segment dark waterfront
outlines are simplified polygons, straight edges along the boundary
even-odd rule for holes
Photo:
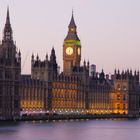
[[[139,140],[140,136],[140,120],[124,120],[126,119],[121,120],[117,119],[118,120],[85,120],[81,121],[77,120],[73,121],[55,121],[51,122],[39,121],[26,122],[12,123],[0,123],[0,140]]]

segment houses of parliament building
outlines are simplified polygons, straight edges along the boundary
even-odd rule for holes
[[[12,30],[10,22],[9,10],[8,8],[7,13],[6,21],[3,33],[3,37],[0,46],[0,120],[4,120],[15,119],[19,118],[21,114],[36,113],[45,113],[68,114],[99,114],[97,115],[106,114],[116,114],[135,115],[139,115],[139,72],[137,71],[126,70],[126,71],[115,70],[111,77],[105,74],[103,70],[99,73],[94,70],[90,75],[90,63],[85,61],[81,65],[81,53],[82,49],[80,40],[77,34],[77,26],[76,26],[73,13],[68,28],[68,32],[64,40],[63,47],[63,72],[60,73],[54,48],[52,48],[50,57],[46,54],[44,61],[41,61],[38,55],[36,57],[32,53],[31,60],[31,75],[25,75],[21,74],[21,52],[16,50],[16,45],[13,40]]]

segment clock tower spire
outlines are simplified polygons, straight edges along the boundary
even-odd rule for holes
[[[80,67],[81,55],[81,45],[80,40],[77,34],[77,27],[75,23],[73,12],[72,10],[72,15],[70,23],[68,27],[68,32],[66,38],[64,39],[63,50],[63,67],[64,73],[69,74],[71,74],[73,70],[74,67]]]

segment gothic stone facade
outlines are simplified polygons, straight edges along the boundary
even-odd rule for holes
[[[30,77],[32,76],[28,75],[23,75],[21,76],[21,80],[20,97],[21,98],[20,105],[22,113],[22,114],[31,113],[42,113],[46,111],[47,109],[47,102],[45,101],[47,101],[46,97],[47,99],[47,94],[46,90],[47,92],[46,82],[39,79],[34,79]]]
[[[108,76],[106,77],[103,71],[100,73],[96,73],[90,77],[89,74],[89,63],[84,61],[83,66],[80,65],[81,59],[81,45],[80,40],[77,34],[77,27],[75,23],[73,15],[72,16],[70,23],[68,27],[68,33],[64,41],[63,48],[63,67],[64,71],[61,73],[58,72],[58,66],[57,62],[54,48],[52,48],[51,54],[49,60],[47,54],[44,62],[40,60],[38,54],[35,60],[34,55],[32,55],[31,66],[31,79],[38,80],[42,80],[46,82],[44,86],[46,89],[46,96],[44,102],[46,105],[46,111],[57,113],[78,113],[99,114],[123,114],[138,115],[138,99],[139,89],[138,91],[139,83],[139,73],[135,71],[134,76],[131,71],[123,72],[120,74],[115,72],[112,76],[113,78],[109,79]],[[120,90],[118,90],[118,85],[120,85]],[[30,96],[27,93],[26,96]],[[21,97],[21,101],[23,100]]]
[[[64,40],[63,49],[63,72],[59,73],[59,68],[57,63],[56,56],[54,48],[52,48],[50,57],[46,54],[45,60],[41,61],[37,54],[36,59],[33,53],[31,60],[31,75],[21,75],[21,54],[17,51],[15,43],[13,42],[11,25],[10,24],[9,9],[7,12],[7,17],[5,26],[4,31],[2,43],[0,45],[0,120],[13,119],[19,118],[20,112],[25,113],[44,113],[48,112],[62,114],[74,113],[79,114],[119,114],[138,115],[139,111],[139,72],[134,71],[134,73],[130,70],[119,72],[115,71],[110,79],[108,75],[106,76],[103,71],[103,69],[101,73],[95,73],[91,76],[89,76],[89,62],[84,61],[82,66],[81,63],[81,54],[82,48],[80,40],[77,34],[77,27],[75,23],[73,13],[70,23],[68,27],[68,34]]]
[[[113,108],[113,113],[125,114],[129,114],[138,115],[139,109],[139,72],[136,72],[136,70],[133,74],[131,70],[127,70],[126,72],[122,71],[121,75],[119,71],[117,72],[115,71],[113,82],[112,93],[111,97],[112,105],[111,105]]]
[[[14,43],[12,36],[12,31],[10,23],[9,10],[7,10],[7,15],[6,22],[4,30],[2,44],[0,44],[0,120],[9,120],[16,119],[19,117],[20,111],[20,105],[19,90],[20,84],[21,66],[21,56],[20,52],[17,52],[16,46]]]
[[[55,113],[72,113],[105,114],[119,114],[138,115],[138,111],[139,105],[138,106],[139,86],[139,72],[135,71],[132,75],[132,71],[128,70],[125,72],[120,73],[115,71],[111,78],[107,75],[105,75],[103,71],[100,73],[94,73],[93,76],[89,76],[89,63],[84,61],[83,66],[80,65],[81,57],[81,45],[80,40],[77,34],[77,28],[74,19],[73,14],[70,23],[68,27],[68,33],[64,41],[63,48],[63,67],[64,71],[61,73],[58,72],[58,66],[57,62],[54,48],[52,48],[51,54],[49,60],[47,54],[44,62],[40,60],[38,54],[35,60],[34,55],[32,55],[31,66],[31,78],[38,80],[46,81],[46,89],[47,95],[46,99],[47,107],[47,111]],[[28,94],[25,95],[28,96]]]

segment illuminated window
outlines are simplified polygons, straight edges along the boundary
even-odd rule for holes
[[[122,89],[121,88],[120,84],[118,84],[117,87],[118,90]]]
[[[120,104],[117,104],[117,109],[120,109]]]
[[[125,90],[127,90],[126,86],[123,86],[123,90],[127,91]]]
[[[123,100],[126,100],[126,96],[124,94],[123,96]]]
[[[126,105],[124,103],[123,105],[123,109],[126,109]]]
[[[121,99],[120,95],[117,95],[117,100],[120,100]]]

